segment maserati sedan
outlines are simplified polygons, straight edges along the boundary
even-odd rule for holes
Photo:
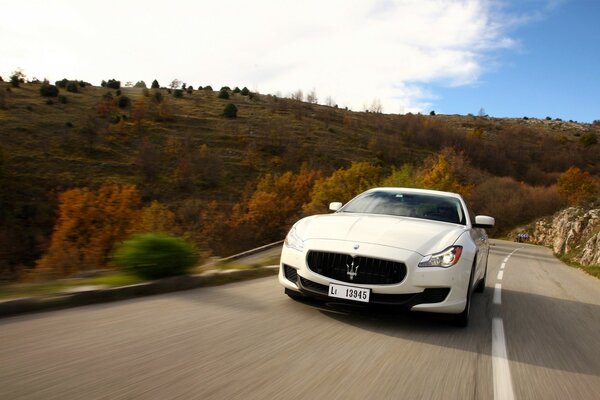
[[[335,202],[330,204],[331,214],[309,216],[295,223],[285,239],[280,262],[279,281],[291,298],[310,297],[324,300],[330,303],[345,302],[399,306],[407,310],[451,314],[458,325],[464,326],[468,323],[473,291],[482,292],[485,287],[489,247],[485,228],[494,226],[494,218],[487,216],[472,216],[461,196],[455,193],[417,189],[395,188],[375,188],[362,193],[346,204]]]

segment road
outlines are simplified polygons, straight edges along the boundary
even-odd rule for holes
[[[475,296],[471,323],[467,329],[452,326],[445,318],[424,314],[399,314],[328,308],[319,304],[293,301],[285,296],[273,277],[222,286],[52,312],[0,319],[0,399],[487,399],[599,399],[600,393],[600,281],[557,261],[546,248],[494,240],[489,262],[486,293]],[[504,336],[492,332],[493,327],[501,327]]]

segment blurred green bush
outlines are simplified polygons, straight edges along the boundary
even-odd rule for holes
[[[141,277],[149,279],[156,279],[169,276],[180,275],[185,273],[197,263],[197,250],[193,245],[180,238],[160,233],[147,233],[135,236],[118,247],[114,255],[114,260],[115,264],[126,271]]]

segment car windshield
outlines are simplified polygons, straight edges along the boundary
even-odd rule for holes
[[[466,220],[465,215],[461,203],[458,198],[424,194],[408,193],[388,191],[371,191],[356,198],[340,209],[340,212],[380,214],[425,219],[466,225]]]

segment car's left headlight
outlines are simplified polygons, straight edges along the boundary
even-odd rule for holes
[[[456,264],[459,260],[461,256],[462,252],[462,246],[452,246],[440,252],[425,256],[421,261],[418,266],[421,267],[450,267]]]
[[[285,246],[294,249],[298,251],[303,251],[304,246],[304,242],[298,235],[296,227],[292,227],[292,228],[286,237],[284,241]]]

